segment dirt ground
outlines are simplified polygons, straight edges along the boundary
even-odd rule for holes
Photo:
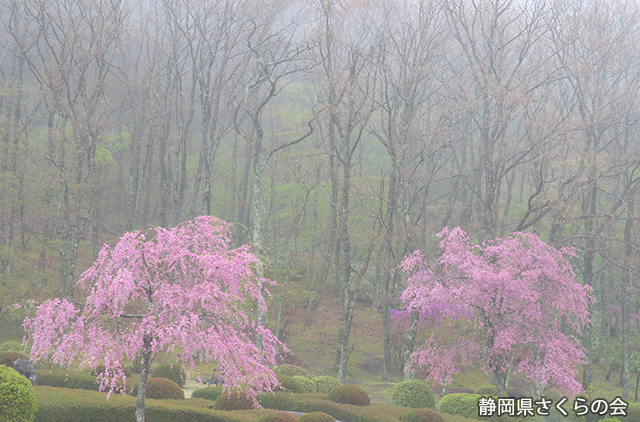
[[[183,388],[185,396],[185,398],[190,398],[193,391],[197,389],[199,389],[205,387],[205,385],[195,380],[187,380],[184,387]]]

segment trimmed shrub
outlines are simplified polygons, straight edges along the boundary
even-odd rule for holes
[[[335,387],[329,392],[328,398],[329,400],[337,403],[348,404],[359,406],[366,406],[370,405],[370,399],[367,393],[361,388],[355,385],[348,384],[350,385],[343,385]]]
[[[107,401],[105,393],[90,391],[63,389],[45,386],[35,386],[35,392],[38,408],[35,422],[135,422],[136,398],[113,393]],[[224,412],[212,410],[207,407],[211,402],[199,399],[181,401],[147,400],[145,406],[145,410],[147,421],[160,422],[173,422],[177,421],[192,422],[241,422],[236,418]]]
[[[393,388],[391,396],[391,403],[398,406],[414,408],[433,408],[435,404],[434,396],[427,384],[420,380],[408,380],[396,384]]]
[[[151,378],[163,378],[170,379],[181,387],[183,387],[185,383],[185,374],[180,365],[174,364],[175,365],[167,364],[161,364],[154,368],[151,374]]]
[[[208,400],[214,401],[222,394],[223,388],[222,386],[209,386],[204,388],[198,389],[193,391],[191,397],[194,398],[200,398]]]
[[[23,346],[20,342],[14,341],[6,341],[8,342],[0,343],[0,352],[5,352],[9,351],[18,352],[22,352],[23,348]]]
[[[221,394],[216,400],[214,406],[215,410],[247,410],[253,408],[253,402],[246,392],[237,390]]]
[[[281,386],[280,386],[279,390],[284,391],[288,391],[292,393],[304,393],[303,388],[301,384],[295,379],[293,377],[281,374],[276,374],[276,377]]]
[[[314,377],[312,379],[316,387],[316,391],[319,393],[328,393],[335,387],[342,385],[342,384],[337,378],[329,376],[320,376]]]
[[[369,406],[355,406],[348,404],[335,403],[331,401],[322,399],[319,394],[293,394],[277,392],[274,394],[264,394],[260,396],[260,404],[267,409],[290,410],[297,412],[322,412],[330,415],[337,420],[355,422],[369,422],[398,421],[407,410],[401,407],[385,405],[374,403]]]
[[[314,376],[310,372],[303,368],[302,367],[288,364],[285,364],[274,368],[273,371],[275,374],[279,374],[286,375],[291,377],[298,376],[302,376],[307,378],[311,378]]]
[[[399,419],[403,422],[444,422],[443,418],[439,413],[434,410],[430,409],[415,409],[407,412]]]
[[[483,386],[477,389],[474,393],[474,394],[486,396],[497,396],[497,387],[492,385],[488,386]]]
[[[96,376],[100,374],[105,372],[106,369],[104,365],[98,365],[98,366],[90,371],[90,375]],[[133,376],[131,370],[128,366],[124,366],[123,368],[125,376],[126,377],[128,378]]]
[[[96,381],[96,377],[86,374],[81,374],[73,372],[69,370],[55,370],[37,369],[38,381],[38,385],[76,389],[99,391],[99,385]]]
[[[300,416],[299,419],[300,422],[335,422],[335,419],[331,416],[325,413],[321,412],[311,412]]]
[[[618,419],[614,418],[608,418],[600,420],[600,422],[621,422]]]
[[[148,379],[146,398],[155,399],[170,399],[183,400],[185,399],[184,392],[180,386],[172,380],[159,377]]]
[[[316,386],[312,379],[302,376],[294,376],[293,379],[297,381],[300,385],[303,393],[315,393],[316,391]]]
[[[467,418],[474,419],[478,419],[478,410],[477,403],[480,396],[478,395],[462,393],[448,394],[441,398],[438,409],[440,413],[445,413],[460,416]]]
[[[28,360],[27,356],[20,352],[11,351],[7,351],[7,352],[0,353],[0,365],[3,365],[7,367],[13,368],[13,365],[14,361],[21,358],[22,359]]]
[[[278,413],[273,413],[266,415],[261,416],[258,420],[258,422],[298,422],[298,417],[293,414],[285,412],[276,412]]]
[[[147,389],[146,398],[155,399],[168,399],[183,400],[185,399],[184,392],[180,386],[171,380],[159,377],[157,378],[149,378],[147,381]],[[132,393],[133,397],[138,395],[139,384],[137,383],[133,389]]]
[[[0,365],[0,420],[8,422],[33,422],[36,412],[36,402],[34,389],[29,380],[12,368]]]
[[[407,409],[395,406],[385,405],[374,403],[369,406],[357,406],[346,404],[342,404],[322,399],[319,394],[294,394],[279,392],[272,394],[268,393],[260,396],[260,403],[264,408],[302,412],[322,412],[330,415],[337,420],[341,420],[347,422],[371,422],[398,421],[401,416],[405,413]]]

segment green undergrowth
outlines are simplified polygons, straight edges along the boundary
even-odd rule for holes
[[[35,421],[40,422],[135,422],[136,397],[112,394],[107,401],[107,394],[92,391],[41,386],[36,386],[35,391],[38,408]],[[232,412],[222,412],[211,409],[211,402],[203,399],[175,400],[160,400],[146,399],[146,410],[147,420],[154,422],[171,422],[175,421],[192,422],[240,422],[258,419],[259,415],[254,418],[238,417]]]
[[[321,412],[326,413],[339,420],[346,422],[398,422],[407,409],[402,407],[380,404],[372,404],[368,406],[357,406],[353,405],[336,403],[325,399],[327,394],[318,393],[296,394],[278,392],[273,395],[267,394],[260,397],[262,406],[266,408],[281,410],[304,412]]]
[[[79,373],[74,369],[56,370],[38,369],[36,370],[38,377],[38,384],[42,386],[46,386],[63,388],[99,391],[100,384],[96,382],[96,376],[84,373]],[[127,379],[127,386],[130,387],[136,386],[139,378],[135,376]]]

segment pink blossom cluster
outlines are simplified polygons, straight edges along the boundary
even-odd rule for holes
[[[101,363],[107,370],[99,378],[101,390],[122,391],[125,377],[121,364],[137,359],[141,353],[145,336],[151,336],[151,351],[154,356],[161,352],[174,354],[181,363],[195,367],[195,357],[216,363],[223,372],[229,388],[239,387],[254,395],[271,390],[277,381],[270,367],[274,365],[277,349],[281,344],[269,330],[255,323],[250,314],[256,303],[264,300],[260,284],[252,270],[259,262],[246,246],[231,250],[229,234],[230,225],[214,217],[202,216],[171,229],[157,228],[126,233],[113,248],[104,244],[94,265],[82,274],[78,285],[87,295],[83,305],[79,306],[66,299],[48,300],[39,306],[34,317],[25,319],[26,340],[32,343],[31,360],[36,361],[43,359],[65,366],[95,367]],[[262,334],[262,351],[255,344],[258,333]]]
[[[577,283],[569,260],[576,255],[568,248],[556,249],[546,244],[532,233],[515,233],[504,239],[496,239],[472,246],[467,235],[459,227],[452,230],[446,228],[440,233],[442,254],[435,264],[426,262],[418,251],[410,255],[401,263],[401,268],[410,273],[407,287],[401,297],[407,311],[416,310],[430,316],[434,309],[448,309],[449,313],[440,314],[431,327],[427,341],[414,355],[416,364],[429,372],[431,379],[440,382],[448,382],[454,374],[478,359],[484,362],[486,370],[504,372],[513,361],[513,370],[521,372],[541,386],[550,385],[574,395],[582,391],[581,386],[576,380],[577,365],[585,361],[584,352],[576,337],[589,321],[590,287]]]

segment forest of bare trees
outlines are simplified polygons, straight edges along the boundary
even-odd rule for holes
[[[405,279],[397,264],[416,248],[436,259],[437,233],[445,226],[460,226],[477,242],[518,231],[534,232],[550,244],[577,248],[574,268],[581,282],[594,287],[593,323],[581,339],[589,359],[583,370],[583,387],[592,385],[591,362],[604,361],[609,373],[618,368],[625,398],[629,393],[632,356],[640,356],[639,207],[634,206],[640,191],[640,5],[635,1],[367,0],[162,0],[155,2],[116,0],[2,0],[0,6],[0,312],[8,319],[12,305],[56,296],[73,298],[76,279],[94,260],[103,243],[114,244],[123,233],[149,225],[171,227],[205,213],[234,223],[234,244],[250,244],[270,269],[279,269],[281,290],[271,303],[275,310],[257,309],[257,318],[285,337],[287,314],[299,307],[311,316],[322,300],[330,300],[340,312],[340,326],[336,328],[336,370],[341,381],[346,377],[354,310],[369,303],[381,310],[385,380],[401,369],[411,378],[409,356],[415,341],[415,324],[402,339],[393,334],[391,314]]]

